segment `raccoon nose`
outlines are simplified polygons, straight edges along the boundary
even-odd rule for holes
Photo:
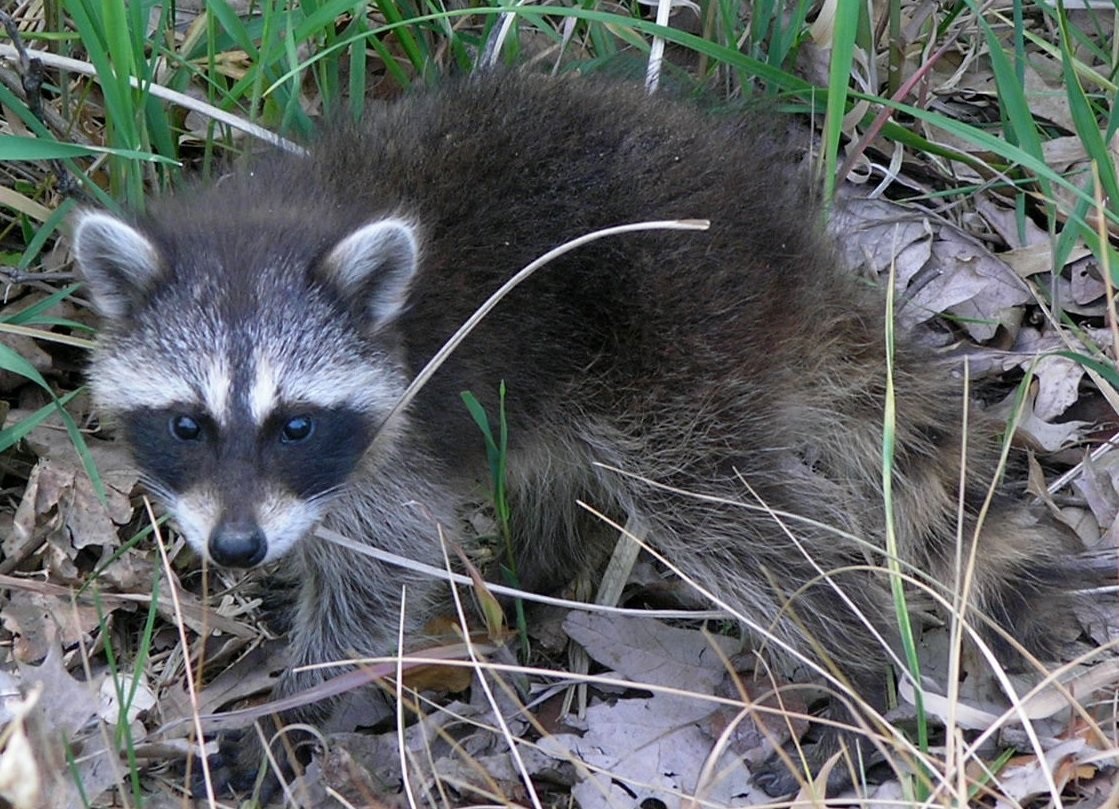
[[[246,568],[254,566],[263,559],[267,551],[267,541],[263,533],[255,523],[230,522],[219,524],[210,537],[208,545],[210,555],[217,564],[227,567]]]

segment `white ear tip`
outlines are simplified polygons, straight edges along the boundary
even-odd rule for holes
[[[159,275],[161,266],[157,249],[139,230],[113,215],[94,210],[81,210],[75,216],[71,232],[73,254],[95,305],[102,315],[109,318],[124,317]]]
[[[112,254],[119,254],[122,248],[126,250],[133,249],[139,244],[144,244],[146,251],[151,246],[144,237],[130,225],[114,215],[95,210],[81,210],[75,216],[71,232],[71,239],[75,254],[80,261],[85,258],[100,255],[107,249]]]
[[[81,210],[74,216],[74,223],[71,229],[71,240],[77,253],[81,252],[79,245],[83,244],[85,239],[103,235],[119,222],[116,218],[102,212],[93,210]]]
[[[390,217],[361,226],[342,239],[331,252],[324,264],[327,273],[343,292],[350,296],[364,300],[373,319],[373,328],[379,328],[388,324],[404,309],[411,281],[417,271],[420,243],[415,225],[406,219],[398,217]]]
[[[419,247],[414,225],[406,220],[397,218],[389,218],[364,225],[349,235],[338,245],[338,255],[369,258],[381,253],[404,257],[417,254]]]

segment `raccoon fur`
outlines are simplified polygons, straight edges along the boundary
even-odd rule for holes
[[[97,406],[114,419],[142,471],[196,552],[215,564],[247,568],[280,560],[299,585],[290,632],[292,667],[393,651],[402,589],[407,588],[406,630],[416,634],[446,596],[442,585],[330,544],[312,534],[317,525],[429,564],[442,564],[437,526],[453,538],[463,504],[476,501],[488,476],[484,443],[459,395],[469,390],[494,414],[502,381],[509,434],[508,485],[521,577],[542,590],[566,583],[592,549],[579,499],[617,517],[637,517],[652,545],[744,618],[843,676],[869,704],[882,707],[894,609],[884,568],[883,429],[887,371],[883,299],[841,271],[815,207],[781,143],[751,116],[715,116],[632,87],[588,79],[509,76],[458,82],[378,108],[360,125],[332,125],[301,156],[278,152],[259,157],[220,182],[153,201],[148,214],[127,219],[87,209],[73,223],[73,250],[103,324],[89,372]],[[894,526],[903,562],[930,582],[954,582],[959,538],[977,537],[979,564],[969,602],[999,654],[1011,661],[1015,644],[1044,658],[1073,621],[1062,566],[1076,545],[1057,525],[1000,493],[977,525],[996,465],[996,429],[975,411],[966,437],[959,428],[967,405],[961,380],[902,339],[895,356]],[[523,265],[569,239],[609,225],[675,218],[710,219],[707,232],[647,231],[594,241],[546,266],[499,303],[398,417],[384,421],[410,380],[482,302]],[[792,792],[798,781],[775,755],[754,777],[771,794]],[[250,743],[227,773],[231,785],[251,783],[262,751]],[[277,698],[311,687],[328,675],[315,669],[283,676]],[[815,768],[852,736],[826,729],[808,761]],[[282,715],[283,721],[316,721],[326,709],[322,703]]]

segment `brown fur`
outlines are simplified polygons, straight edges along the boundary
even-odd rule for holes
[[[206,289],[222,319],[267,322],[269,301],[333,286],[322,255],[357,226],[381,216],[404,215],[418,222],[422,256],[403,311],[376,334],[354,327],[353,340],[412,376],[489,294],[521,266],[563,241],[601,227],[649,219],[708,218],[709,232],[631,234],[593,243],[549,265],[506,299],[462,345],[382,442],[366,452],[348,486],[330,504],[325,524],[360,540],[438,564],[436,522],[453,531],[459,505],[476,497],[487,472],[482,440],[458,396],[469,389],[495,414],[500,381],[508,387],[510,495],[524,579],[549,588],[565,583],[586,553],[578,497],[616,516],[634,514],[648,527],[648,541],[742,616],[818,662],[833,664],[872,705],[884,706],[885,640],[896,635],[883,559],[882,431],[886,374],[883,302],[841,271],[791,159],[757,123],[739,116],[720,117],[630,88],[596,81],[511,77],[465,82],[378,108],[361,127],[325,131],[309,159],[274,154],[216,186],[165,199],[139,226],[163,255],[160,283],[138,290],[136,310],[158,312],[158,329],[178,334],[199,320],[197,296],[177,298],[176,288]],[[902,339],[896,357],[895,530],[907,569],[951,599],[959,535],[966,560],[979,511],[996,467],[995,428],[976,412],[968,435],[962,530],[957,528],[964,403],[961,380]],[[292,630],[293,666],[392,650],[402,581],[409,585],[414,630],[442,595],[438,587],[307,536],[286,565],[301,583]],[[1058,571],[1074,546],[1062,529],[999,493],[978,539],[978,568],[970,603],[1032,652],[1048,656],[1071,619],[1071,599]],[[797,782],[775,757],[756,776],[768,792],[790,792]],[[323,672],[286,676],[278,697],[319,681]],[[131,321],[111,324],[104,352],[138,327]],[[845,736],[830,733],[811,757],[817,767]],[[1016,656],[997,631],[985,631],[1007,661]],[[248,748],[239,767],[253,770],[259,750]],[[353,318],[354,302],[339,299],[339,317]],[[216,255],[202,282],[199,254]],[[283,717],[300,721],[319,715],[309,708]]]

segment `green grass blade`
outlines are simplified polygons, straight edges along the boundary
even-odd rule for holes
[[[836,3],[831,49],[825,119],[823,130],[823,175],[825,204],[829,204],[835,195],[838,147],[842,136],[843,119],[846,113],[848,90],[854,60],[855,44],[860,19],[864,6],[860,3]]]
[[[0,135],[0,160],[38,161],[99,155],[109,155],[127,160],[143,161],[174,166],[180,165],[176,160],[147,151],[124,148],[104,147],[86,145],[14,135]]]
[[[1069,35],[1067,14],[1062,10],[1058,16],[1061,34],[1060,40],[1062,72],[1071,115],[1078,135],[1090,159],[1096,163],[1105,200],[1110,200],[1112,208],[1119,204],[1119,185],[1110,153],[1077,71],[1074,69],[1075,57],[1069,49]]]

